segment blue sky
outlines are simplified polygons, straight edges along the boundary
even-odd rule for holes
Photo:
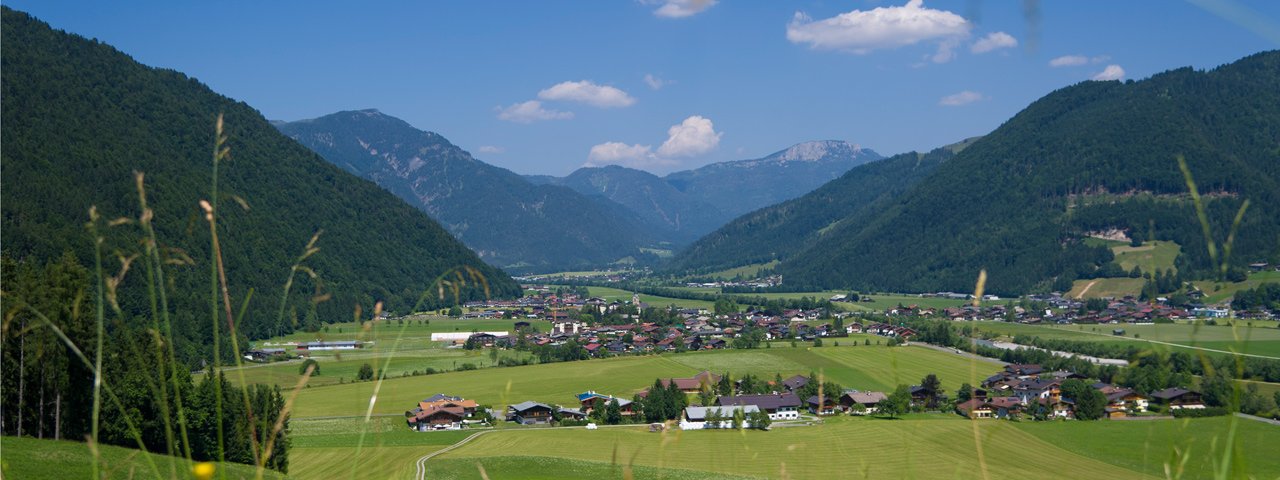
[[[1210,68],[1259,51],[1280,48],[1280,2],[1270,0],[1092,1],[1027,2],[966,0],[812,1],[673,0],[457,2],[75,2],[18,0],[5,3],[68,31],[108,42],[145,64],[183,71],[224,94],[251,104],[270,119],[297,120],[349,109],[377,108],[425,130],[436,131],[484,161],[522,173],[564,175],[585,164],[621,164],[663,173],[718,161],[757,158],[802,141],[824,139],[848,140],[887,155],[932,148],[990,131],[1031,102],[1056,89],[1093,78],[1139,79],[1176,67]]]

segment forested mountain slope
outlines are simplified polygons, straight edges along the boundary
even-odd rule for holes
[[[447,229],[491,263],[513,269],[571,268],[609,263],[638,254],[641,248],[654,242],[654,232],[642,224],[640,218],[620,205],[601,198],[589,198],[566,187],[534,184],[511,171],[481,162],[437,133],[418,130],[402,120],[373,110],[339,112],[315,119],[276,124],[280,130],[340,167],[374,182],[440,221]]]
[[[685,249],[671,262],[669,269],[679,271],[711,271],[784,259],[813,245],[838,226],[849,224],[859,224],[890,205],[895,198],[954,155],[950,150],[941,148],[925,154],[910,152],[858,166],[836,179],[803,196],[741,216]]]
[[[488,265],[427,216],[368,181],[342,171],[279,132],[251,107],[218,94],[198,81],[175,71],[145,67],[109,45],[56,30],[28,15],[5,8],[3,14],[2,90],[3,128],[0,132],[3,198],[0,230],[5,256],[38,265],[72,251],[83,266],[93,266],[92,244],[85,225],[91,205],[107,220],[140,215],[134,172],[144,172],[147,196],[161,248],[172,263],[166,271],[170,303],[184,359],[207,355],[209,346],[210,267],[209,227],[197,202],[209,198],[215,118],[224,113],[230,158],[221,164],[219,213],[222,253],[236,309],[253,292],[240,331],[253,338],[295,328],[294,320],[349,321],[358,304],[367,315],[379,300],[391,311],[409,310],[440,274],[458,267],[471,267],[484,276],[494,296],[517,295],[520,287],[503,272]],[[139,251],[141,232],[136,222],[106,227],[104,254],[108,273],[120,270],[115,251],[126,258]],[[292,264],[317,231],[319,252],[304,262],[319,280],[299,271],[283,322],[277,323],[282,290]],[[149,310],[140,260],[125,278],[120,299],[127,315]],[[312,315],[311,299],[325,300]]]
[[[1030,105],[991,133],[970,144],[892,200],[882,200],[874,210],[827,223],[829,216],[786,234],[752,230],[753,218],[759,224],[787,208],[763,210],[732,223],[742,231],[724,230],[697,242],[678,265],[702,266],[692,258],[714,259],[705,266],[720,265],[742,241],[776,235],[771,248],[748,249],[747,260],[764,260],[798,242],[805,246],[775,267],[790,286],[911,291],[972,291],[980,269],[989,271],[988,291],[1007,294],[1067,287],[1073,279],[1093,276],[1113,258],[1106,248],[1087,246],[1083,240],[1091,234],[1114,229],[1143,239],[1172,240],[1183,246],[1175,266],[1184,277],[1211,277],[1217,273],[1176,158],[1184,157],[1204,198],[1215,244],[1224,244],[1234,218],[1245,199],[1250,202],[1233,242],[1230,263],[1237,268],[1246,262],[1280,260],[1280,87],[1280,52],[1263,52],[1206,72],[1180,68],[1140,81],[1088,81],[1058,90]],[[825,231],[810,243],[815,228]],[[725,252],[708,248],[724,243]]]

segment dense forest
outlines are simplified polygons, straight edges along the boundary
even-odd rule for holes
[[[343,111],[314,119],[278,124],[279,130],[342,168],[374,182],[432,216],[487,261],[513,271],[581,268],[594,265],[606,265],[626,257],[639,255],[642,247],[651,247],[665,230],[644,223],[636,214],[609,199],[589,197],[563,186],[537,185],[508,170],[481,162],[437,133],[418,130],[402,120],[374,110]]]
[[[142,207],[134,172],[144,173],[145,192],[159,246],[165,256],[169,302],[175,320],[181,359],[205,358],[209,352],[210,232],[198,202],[210,198],[215,117],[224,113],[229,156],[220,167],[218,213],[222,252],[233,305],[248,301],[240,331],[251,338],[293,330],[303,318],[321,322],[349,320],[357,309],[370,313],[378,300],[391,312],[409,311],[439,275],[458,267],[469,267],[486,279],[490,296],[518,295],[518,287],[506,274],[482,262],[431,219],[371,183],[342,171],[276,131],[255,109],[217,94],[182,73],[145,67],[108,45],[57,31],[23,13],[5,9],[3,39],[3,176],[2,237],[4,254],[18,262],[38,265],[71,251],[82,265],[92,265],[92,243],[85,227],[91,205],[113,226],[103,226],[107,272],[115,272],[140,249]],[[137,275],[126,275],[121,286],[120,306],[129,313],[146,311],[146,286]],[[317,232],[316,252],[298,270],[281,319],[281,295],[294,263]],[[463,291],[463,296],[483,297],[483,289]],[[440,303],[433,295],[425,307]]]
[[[774,269],[789,282],[817,287],[915,291],[972,291],[980,269],[989,271],[988,292],[1018,294],[1069,284],[1072,279],[1094,276],[1111,261],[1107,249],[1088,246],[1082,240],[1093,232],[1118,229],[1141,239],[1172,240],[1183,247],[1175,266],[1185,278],[1219,277],[1224,256],[1213,258],[1177,158],[1184,158],[1202,199],[1215,253],[1223,252],[1234,219],[1246,201],[1250,202],[1233,240],[1228,266],[1280,258],[1280,109],[1280,52],[1263,52],[1206,72],[1185,68],[1162,73],[1141,81],[1088,81],[1053,92],[1034,103],[869,215],[845,218]],[[681,258],[706,257],[722,263],[738,245],[712,236],[696,245],[727,244],[725,253],[707,249]],[[772,244],[777,252],[811,234],[808,230],[780,236]],[[767,259],[768,249],[756,249],[748,261]],[[745,218],[732,225],[750,224]]]

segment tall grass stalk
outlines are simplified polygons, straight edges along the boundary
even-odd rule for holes
[[[1218,249],[1203,201],[1189,167],[1184,156],[1178,155],[1176,159],[1192,200],[1205,240],[1208,253],[1215,269],[1216,277],[1220,281],[1225,277],[1230,267],[1230,257],[1235,237],[1250,204],[1249,198],[1244,200],[1233,219],[1229,232],[1221,247],[1221,258],[1219,258]],[[1242,473],[1241,465],[1244,460],[1235,448],[1235,438],[1240,416],[1232,414],[1230,418],[1221,460],[1214,458],[1214,477],[1219,480],[1223,480]],[[1240,381],[1231,381],[1232,393],[1228,410],[1232,412],[1239,412],[1241,404],[1242,386]],[[1226,372],[1216,372],[1206,354],[1200,352],[1201,360],[1205,366],[1206,378],[1215,375],[1226,375]],[[1239,355],[1232,355],[1236,368],[1235,379],[1243,375],[1243,357]],[[1231,326],[1234,341],[1240,342],[1239,325],[1232,321]],[[1185,465],[1186,460],[1182,459],[1180,463]],[[1216,448],[1217,439],[1212,442]]]
[[[974,437],[975,452],[980,469],[981,477],[985,480],[989,480],[990,476],[985,459],[980,428],[978,421],[970,421]],[[985,289],[985,284],[987,281],[987,273],[985,269],[981,269],[976,282],[974,293],[973,306],[980,307],[981,302]],[[977,383],[976,360],[976,356],[970,356],[970,385]],[[975,354],[976,346],[971,340],[970,345]]]
[[[102,246],[104,239],[99,234],[97,225],[100,219],[96,206],[89,208],[90,221],[86,224],[92,238],[95,264],[95,311],[96,345],[94,367],[93,399],[91,419],[91,435],[89,440],[93,459],[92,470],[94,480],[100,479],[100,458],[98,449],[100,421],[102,374],[102,358],[103,354],[105,314],[104,303],[104,282],[101,253]]]
[[[144,263],[146,271],[146,282],[152,322],[152,333],[155,338],[155,358],[160,379],[158,383],[159,389],[159,404],[161,420],[164,426],[166,453],[171,457],[170,468],[176,478],[177,470],[171,459],[175,456],[175,443],[172,413],[170,412],[168,385],[165,380],[165,366],[167,362],[165,342],[160,336],[165,333],[171,340],[172,334],[163,329],[161,318],[162,311],[167,311],[167,306],[161,306],[159,302],[164,298],[165,286],[161,280],[162,276],[158,271],[159,267],[154,260],[159,255],[154,255],[156,244],[151,223],[154,213],[147,205],[144,184],[144,173],[134,172],[140,210],[138,221],[144,232]],[[177,398],[179,388],[175,377],[174,386],[174,398]],[[181,402],[175,402],[175,410],[181,410]],[[189,442],[183,441],[184,446]]]
[[[215,220],[215,210],[218,200],[218,168],[220,160],[229,155],[229,150],[223,146],[227,139],[223,132],[223,115],[219,114],[215,123],[215,135],[212,155],[211,196],[212,203],[200,202],[205,211],[206,219],[210,226],[210,276],[211,326],[213,350],[211,371],[215,380],[215,417],[217,421],[216,431],[218,455],[219,462],[225,462],[225,438],[222,403],[223,393],[220,368],[222,351],[220,343],[218,282],[217,255],[216,249],[217,227]],[[225,472],[220,468],[218,472],[220,479],[225,479]]]
[[[215,291],[220,290],[223,309],[225,313],[228,329],[228,334],[231,341],[233,357],[238,367],[242,366],[236,328],[236,321],[232,313],[231,302],[219,239],[217,232],[216,196],[211,201],[201,201],[200,205],[205,212],[205,217],[210,226],[211,253],[216,276]],[[244,384],[244,379],[242,369],[237,368],[241,386],[240,390],[246,414],[248,416],[249,436],[254,463],[262,464],[266,461],[261,456],[256,429],[256,424],[249,395],[248,386]],[[227,138],[223,132],[223,117],[220,113],[215,124],[214,176],[211,182],[214,189],[212,193],[216,195],[217,175],[217,166],[221,159],[229,158],[230,148],[224,145]],[[221,402],[223,395],[218,387],[218,419],[221,426],[222,414]],[[222,352],[215,351],[214,355],[216,359]],[[224,478],[225,473],[220,469],[220,478]],[[222,384],[219,376],[218,385]],[[214,303],[218,302],[215,296]]]

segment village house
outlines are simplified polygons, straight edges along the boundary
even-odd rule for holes
[[[843,407],[838,398],[833,396],[822,396],[814,395],[806,399],[806,404],[809,411],[817,415],[834,415],[843,412]]]
[[[1153,404],[1170,409],[1201,409],[1206,407],[1201,397],[1200,393],[1181,388],[1169,388],[1151,393],[1150,400]]]
[[[887,399],[887,395],[882,392],[865,392],[853,390],[844,392],[839,400],[841,404],[846,410],[859,414],[868,414],[875,413],[878,409],[879,403]],[[859,404],[862,408],[861,412],[854,406]]]
[[[728,428],[732,425],[734,417],[741,418],[743,428],[753,428],[750,420],[751,414],[761,411],[754,405],[748,405],[738,406],[686,407],[679,424],[681,430],[691,430],[721,428]],[[718,423],[708,424],[707,419],[712,416],[717,416],[721,419]]]
[[[581,405],[581,411],[589,414],[594,410],[598,408],[603,409],[612,401],[616,400],[618,402],[622,415],[629,416],[634,414],[634,407],[631,400],[620,398],[591,391],[588,391],[577,395],[578,400]]]
[[[444,394],[437,394],[420,401],[416,408],[406,413],[406,420],[411,429],[418,431],[460,429],[464,418],[473,415],[478,406],[474,400],[470,400]]]
[[[295,350],[304,351],[346,350],[351,350],[361,348],[361,342],[357,341],[335,341],[331,342],[321,341],[305,342],[297,346]]]
[[[798,396],[792,393],[777,393],[775,394],[768,394],[724,396],[718,398],[716,404],[722,406],[738,405],[742,406],[753,405],[766,412],[772,420],[793,420],[799,418],[799,409],[802,403]]]
[[[697,393],[706,388],[714,387],[720,380],[721,376],[708,371],[703,371],[690,378],[680,378],[660,379],[659,381],[664,388],[673,382],[683,393]]]
[[[526,425],[541,424],[548,424],[552,422],[554,408],[548,405],[536,402],[528,401],[517,404],[508,406],[508,420],[512,422]]]
[[[1130,388],[1119,387],[1104,383],[1097,383],[1092,386],[1105,395],[1108,401],[1105,411],[1108,418],[1122,418],[1128,416],[1130,411],[1139,412],[1148,410],[1149,402],[1147,397]]]

